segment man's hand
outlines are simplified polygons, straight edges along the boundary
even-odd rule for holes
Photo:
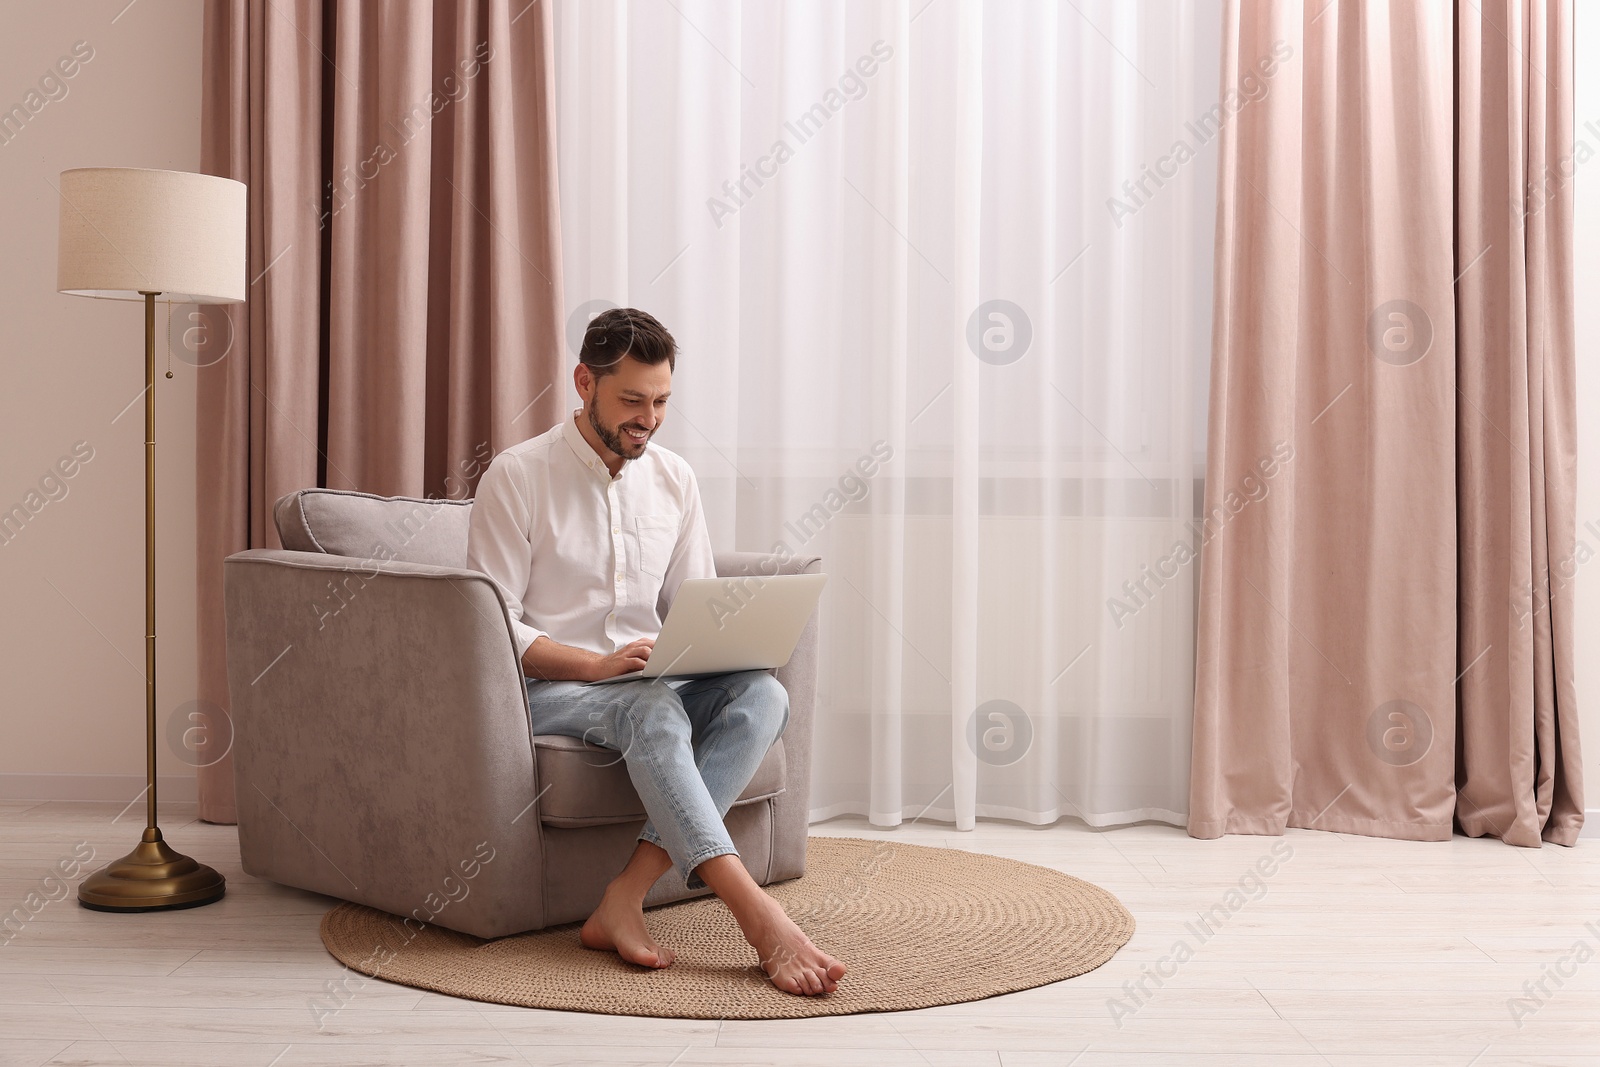
[[[597,681],[644,668],[654,646],[654,638],[640,638],[620,648],[608,655],[596,655],[591,674],[586,680]]]
[[[642,668],[648,660],[655,638],[640,638],[606,655],[556,642],[543,634],[525,649],[521,662],[524,674],[528,677],[544,680],[564,680],[597,681]]]

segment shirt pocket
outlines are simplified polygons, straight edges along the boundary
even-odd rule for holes
[[[637,516],[635,524],[639,555],[639,565],[641,572],[657,579],[663,578],[676,545],[680,521],[676,515]]]

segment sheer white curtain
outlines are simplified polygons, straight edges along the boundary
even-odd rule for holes
[[[717,548],[821,555],[826,572],[812,817],[859,813],[884,826],[919,817],[970,828],[977,816],[1046,824],[1071,815],[1096,825],[1150,819],[1182,823],[1187,803],[1193,675],[1196,504],[1202,471],[1213,230],[1220,17],[1215,2],[888,0],[567,0],[556,7],[560,185],[570,367],[584,321],[608,305],[640,306],[661,318],[681,343],[669,418],[658,439],[693,463]]]

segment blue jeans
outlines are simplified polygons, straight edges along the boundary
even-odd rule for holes
[[[526,679],[532,733],[571,735],[619,752],[649,818],[638,838],[665,848],[689,889],[706,888],[693,868],[713,856],[738,853],[722,820],[789,721],[788,692],[769,670],[751,670],[694,679],[642,679],[591,687],[575,681]]]

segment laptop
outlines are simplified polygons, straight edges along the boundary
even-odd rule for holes
[[[682,580],[644,668],[586,684],[601,685],[643,678],[690,678],[735,671],[778,668],[787,664],[817,604],[827,575],[818,573],[741,576]]]

